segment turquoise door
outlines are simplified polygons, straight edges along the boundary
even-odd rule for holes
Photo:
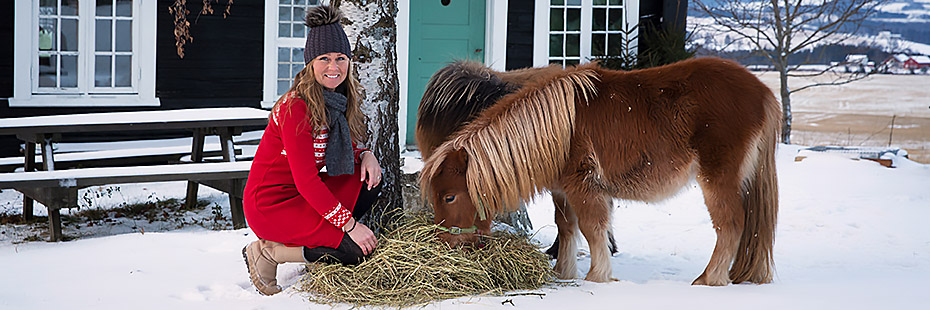
[[[407,108],[407,144],[414,144],[417,110],[427,83],[432,74],[450,61],[464,59],[484,61],[485,27],[485,0],[412,0],[410,4],[409,57]]]

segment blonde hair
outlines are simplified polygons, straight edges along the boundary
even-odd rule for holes
[[[316,81],[312,64],[315,59],[308,63],[295,77],[292,85],[287,92],[278,99],[272,109],[272,115],[283,110],[286,114],[291,112],[289,105],[295,102],[289,98],[301,98],[307,106],[307,120],[312,129],[314,134],[318,134],[327,125],[326,110],[322,92],[325,88]],[[361,87],[354,73],[354,65],[350,62],[345,81],[334,90],[346,96],[347,100],[346,116],[349,125],[351,138],[356,142],[367,142],[367,128],[365,124],[365,117],[360,108],[362,100]]]

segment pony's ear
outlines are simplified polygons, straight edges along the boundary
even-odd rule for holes
[[[467,170],[468,157],[467,153],[464,149],[460,148],[449,152],[447,155],[443,164],[443,169],[447,169],[449,171],[458,175],[464,175]]]

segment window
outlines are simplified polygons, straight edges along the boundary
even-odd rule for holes
[[[638,10],[638,0],[549,0],[537,2],[536,12],[537,16],[534,44],[548,47],[548,49],[534,49],[534,65],[557,64],[568,66],[589,62],[596,57],[619,55],[625,30],[635,28],[637,21],[635,14]],[[630,48],[636,49],[635,40]],[[636,36],[635,29],[630,36]]]
[[[303,53],[307,29],[304,23],[307,8],[320,5],[322,1],[316,0],[279,0],[275,1],[266,1],[265,48],[264,81],[262,106],[269,109],[280,96],[284,94],[290,87],[295,75],[305,67]]]
[[[154,54],[155,44],[155,1],[111,0],[41,0],[37,1],[15,1],[14,66],[14,96],[10,101],[10,107],[101,106],[158,106],[160,101],[154,96],[155,64]]]

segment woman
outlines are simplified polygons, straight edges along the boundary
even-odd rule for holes
[[[341,14],[332,7],[320,6],[308,11],[307,20],[308,32],[304,55],[306,66],[296,77],[291,89],[276,102],[252,164],[244,195],[243,205],[247,222],[259,240],[248,245],[243,250],[252,283],[261,294],[270,295],[281,292],[276,280],[276,268],[279,263],[323,261],[356,264],[378,245],[370,228],[356,221],[370,208],[377,195],[381,174],[379,163],[371,151],[357,148],[355,142],[360,140],[366,131],[359,105],[361,101],[358,82],[352,74],[349,42],[339,22]]]

